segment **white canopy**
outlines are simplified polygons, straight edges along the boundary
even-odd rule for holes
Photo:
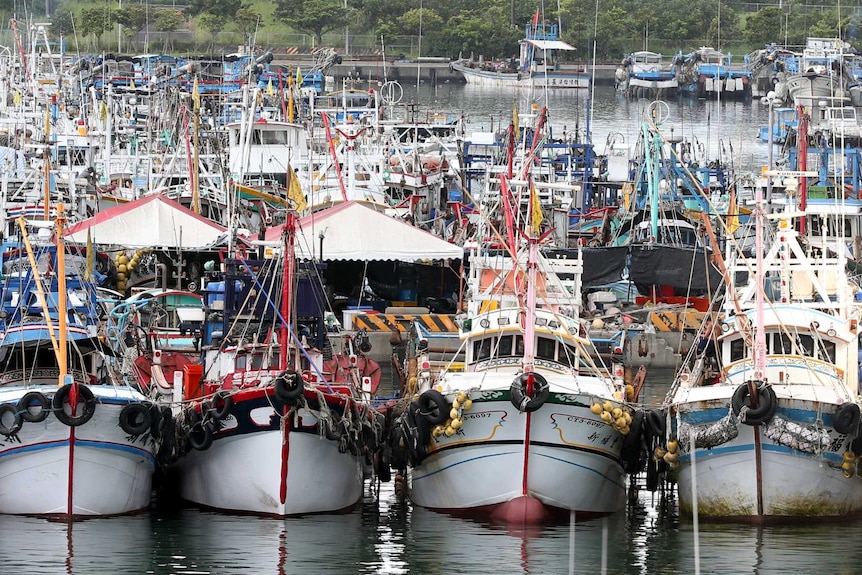
[[[575,48],[566,42],[555,40],[525,40],[540,50],[575,50]]]
[[[308,259],[315,257],[324,261],[339,260],[384,261],[414,261],[426,259],[459,259],[463,257],[463,249],[434,235],[354,201],[350,201],[309,215],[300,220],[294,247],[298,257]],[[276,226],[266,230],[266,240],[273,241],[281,237],[283,226]],[[321,258],[321,235],[323,252]]]
[[[73,225],[66,232],[66,240],[77,243],[87,243],[88,229],[94,244],[122,246],[132,248],[198,249],[212,247],[225,239],[226,229],[218,224],[198,214],[161,194],[153,194],[137,200],[100,211],[97,215]]]

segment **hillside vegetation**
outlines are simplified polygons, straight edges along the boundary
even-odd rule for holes
[[[414,0],[284,0],[247,2],[242,0],[193,0],[184,6],[162,0],[145,3],[120,2],[116,5],[61,0],[50,15],[52,36],[63,36],[80,51],[117,50],[133,53],[146,51],[197,52],[208,50],[234,50],[243,43],[278,50],[288,46],[308,49],[322,45],[344,49],[347,41],[352,53],[385,49],[388,55],[456,57],[465,56],[507,57],[517,53],[519,39],[539,8],[535,5],[507,0],[479,0],[467,3],[438,0],[423,0],[421,11]],[[619,0],[599,3],[583,0],[560,0],[558,7],[546,5],[542,20],[560,24],[562,38],[577,48],[576,60],[595,56],[601,61],[617,61],[623,54],[645,48],[667,54],[690,51],[700,46],[712,46],[740,55],[772,42],[790,46],[802,46],[807,36],[841,37],[853,43],[861,16],[832,0],[824,0],[815,6],[799,0],[787,0],[774,4],[755,4],[738,1],[696,2],[689,0]],[[45,3],[24,5],[14,0],[0,0],[0,9],[24,23],[32,13],[39,22],[45,15]]]

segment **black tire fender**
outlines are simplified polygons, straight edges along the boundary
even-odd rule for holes
[[[304,387],[304,382],[300,374],[294,371],[287,370],[274,379],[274,392],[277,399],[283,403],[290,404],[295,404],[297,400],[303,395]]]
[[[550,394],[549,385],[545,377],[538,373],[532,372],[526,372],[517,376],[510,387],[510,399],[512,404],[521,412],[533,412],[542,407],[549,397]],[[527,394],[528,384],[531,377],[533,381],[532,394]]]
[[[213,442],[213,429],[210,422],[198,422],[189,430],[188,441],[189,439],[189,444],[194,450],[203,451],[209,449]]]
[[[119,425],[124,432],[135,437],[141,435],[149,430],[152,423],[152,419],[150,407],[146,404],[142,403],[129,403],[122,408],[119,417]]]
[[[8,403],[0,405],[0,434],[9,437],[17,434],[23,426],[23,419],[21,413],[18,409],[16,404]]]
[[[847,402],[841,405],[837,408],[833,417],[833,427],[839,434],[852,434],[857,431],[860,421],[860,409],[857,403]]]
[[[212,408],[210,412],[213,418],[220,421],[225,419],[231,414],[234,402],[231,393],[227,390],[220,390],[215,393],[212,402]]]
[[[434,389],[429,389],[422,393],[418,399],[418,404],[419,412],[431,425],[438,425],[446,422],[449,418],[450,407],[443,394]]]
[[[55,415],[60,422],[68,426],[73,427],[79,426],[89,421],[92,417],[95,411],[96,404],[95,397],[91,389],[87,386],[83,384],[66,384],[59,389],[52,398],[52,405]],[[83,402],[83,410],[77,415],[72,415],[65,411],[73,386],[77,386],[77,390],[79,402]]]
[[[31,391],[24,394],[17,404],[17,410],[25,422],[38,423],[44,421],[48,416],[50,412],[51,404],[48,398],[42,393],[38,391]],[[38,407],[38,411],[33,412],[32,407]]]
[[[758,426],[770,420],[775,413],[777,406],[777,399],[774,391],[771,386],[766,385],[759,388],[757,409],[750,406],[750,395],[749,384],[746,382],[737,387],[732,397],[732,408],[734,415],[739,416],[742,410],[743,406],[748,406],[744,423],[751,426]]]

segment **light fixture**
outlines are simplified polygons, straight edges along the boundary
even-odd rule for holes
[[[835,337],[837,334],[836,330],[833,328],[829,328],[826,333],[827,333],[827,336],[831,337]]]
[[[547,318],[536,318],[535,322],[537,326],[543,327],[548,325],[548,321]]]
[[[490,327],[490,321],[486,318],[484,318],[479,322],[481,327],[486,329]]]
[[[550,327],[552,329],[556,329],[560,327],[560,323],[559,322],[555,320],[552,320],[548,322],[548,327]]]
[[[498,324],[502,326],[507,325],[511,322],[510,321],[508,317],[505,317],[501,316],[499,317],[498,318]]]

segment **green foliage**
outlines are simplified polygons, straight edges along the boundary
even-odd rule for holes
[[[102,6],[94,8],[85,8],[81,13],[79,34],[80,33],[82,37],[93,36],[97,46],[101,46],[101,36],[107,31],[112,29],[114,24],[114,11],[108,7]]]
[[[245,8],[241,8],[235,12],[234,23],[242,34],[245,44],[251,44],[251,40],[258,28],[263,27],[263,23],[259,13],[251,9]]]
[[[49,29],[50,34],[55,37],[72,35],[75,31],[75,24],[71,8],[64,5],[59,5],[51,19],[51,26]]]
[[[276,0],[275,17],[295,29],[309,34],[315,37],[316,46],[322,45],[322,35],[327,31],[342,27],[348,22],[348,11],[342,0]]]
[[[246,7],[241,0],[190,0],[184,12],[190,16],[196,16],[202,13],[211,13],[228,19],[232,18],[240,8]]]
[[[210,34],[210,50],[212,50],[215,43],[216,37],[220,31],[224,28],[228,20],[226,17],[208,12],[204,12],[198,19],[199,26]]]

